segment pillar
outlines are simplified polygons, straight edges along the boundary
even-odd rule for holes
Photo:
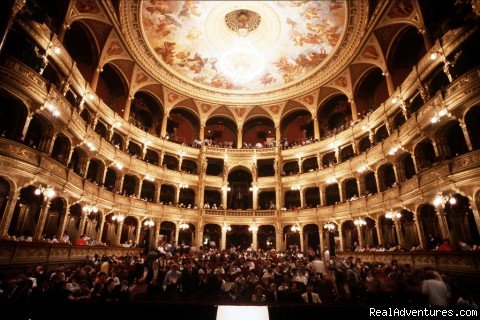
[[[87,214],[83,212],[82,212],[80,221],[79,223],[79,227],[77,232],[76,239],[79,239],[82,235],[84,232],[87,219]]]
[[[252,241],[253,249],[256,250],[258,249],[258,231],[254,231],[256,230],[252,231]]]
[[[175,189],[175,197],[174,202],[175,200],[174,204],[177,205],[179,204],[180,192],[181,189],[179,189],[181,188],[177,186]]]
[[[283,249],[283,245],[282,230],[276,228],[275,232],[275,236],[276,242],[275,241],[276,247],[276,251],[282,251]]]
[[[375,179],[377,186],[377,192],[379,193],[383,191],[383,185],[381,184],[381,180],[379,175],[378,172],[374,172]]]
[[[394,225],[397,237],[398,244],[400,244],[403,248],[405,244],[404,242],[404,238],[402,230],[401,222],[399,220],[395,219],[394,221]]]
[[[304,193],[304,189],[302,187],[299,191],[300,197],[300,207],[303,208],[305,207]]]
[[[100,66],[95,69],[90,82],[90,87],[93,92],[96,92],[99,78],[100,74],[103,70]]]
[[[165,137],[167,133],[168,114],[169,113],[165,113],[162,120],[161,129],[161,134],[160,132],[161,137]]]
[[[134,97],[132,96],[128,96],[125,102],[124,109],[123,118],[127,121],[129,121],[131,105]]]
[[[326,190],[324,186],[325,185],[321,185],[320,184],[319,189],[321,204],[322,206],[326,206],[327,201],[326,200]]]
[[[123,227],[124,221],[121,221],[117,223],[117,231],[116,235],[115,244],[119,245],[120,243],[121,245],[121,238]]]
[[[411,154],[412,161],[414,166],[415,172],[417,174],[419,173],[417,160],[415,155],[413,152],[409,154]]]
[[[9,199],[6,205],[2,219],[0,221],[0,238],[4,237],[8,234],[8,230],[12,219],[15,207],[20,195],[20,189],[18,189],[9,193]]]
[[[139,179],[139,181],[136,187],[135,194],[137,198],[141,198],[141,192],[143,184],[143,180]]]
[[[426,242],[425,235],[422,229],[421,223],[418,218],[417,214],[415,214],[414,217],[414,221],[417,233],[419,244],[422,249],[426,249]]]
[[[358,236],[358,241],[360,246],[363,247],[364,247],[364,241],[362,232],[361,228],[362,228],[360,225],[356,227]]]
[[[154,196],[153,202],[156,203],[158,203],[160,200],[160,194],[161,188],[161,184],[157,183],[155,183]]]
[[[222,195],[222,207],[225,209],[227,209],[227,192],[228,192],[226,188],[226,187],[221,189]]]
[[[26,3],[26,0],[15,0],[12,6],[12,8],[7,22],[3,30],[2,31],[2,37],[0,41],[0,53],[2,50],[4,45],[9,31],[11,27],[12,26],[17,14],[22,10]]]
[[[22,132],[22,137],[21,137],[23,141],[25,140],[27,132],[28,132],[29,126],[31,121],[33,117],[33,115],[29,114],[26,118],[24,126]]]
[[[105,216],[102,215],[101,219],[99,219],[99,224],[98,231],[96,237],[96,241],[99,243],[101,243],[102,239],[102,236],[104,227],[106,220]]]
[[[275,190],[276,206],[276,210],[280,210],[282,207],[282,189],[280,184],[279,186],[278,182],[276,186],[275,185]]]
[[[343,188],[342,183],[337,183],[339,189],[340,201],[340,202],[344,202],[345,200],[345,196]]]
[[[157,248],[158,246],[159,241],[160,229],[161,222],[160,220],[155,221],[155,222],[154,245],[153,243],[154,248]]]
[[[179,242],[179,236],[180,230],[179,226],[180,222],[179,222],[176,227],[175,232],[175,244],[177,245]]]
[[[205,130],[205,124],[201,124],[200,126],[199,135],[199,139],[202,143],[202,146],[205,138],[204,136]]]
[[[279,146],[281,139],[281,135],[280,124],[279,124],[275,126],[275,132],[276,146]]]
[[[383,74],[385,77],[387,85],[388,91],[388,93],[390,97],[394,95],[395,91],[393,80],[391,75],[387,70],[383,72]]]
[[[338,227],[340,243],[340,251],[345,251],[344,245],[343,230],[343,224],[344,223],[340,222]]]
[[[447,239],[451,240],[450,236],[450,232],[448,226],[446,215],[446,214],[443,207],[441,206],[437,206],[439,207],[436,207],[438,222],[441,230],[441,234],[443,239]]]
[[[37,240],[41,239],[47,216],[50,205],[50,200],[44,200],[44,202],[42,205],[38,220],[35,229],[33,239]]]
[[[55,142],[56,138],[57,138],[57,134],[54,134],[51,139],[49,143],[47,152],[50,156],[52,153]]]
[[[69,23],[63,22],[58,34],[57,37],[60,43],[64,43],[63,42],[65,35],[66,32],[70,27]]]
[[[382,231],[380,221],[380,219],[377,219],[375,226],[376,228],[378,243],[379,245],[383,245],[384,244]]]
[[[226,240],[227,232],[226,227],[227,225],[225,223],[223,227],[222,225],[221,231],[220,248],[220,250],[226,250]]]
[[[320,136],[319,125],[317,117],[313,117],[314,129],[314,139],[319,140],[320,140]]]
[[[320,259],[323,259],[323,253],[325,250],[325,245],[324,232],[322,226],[318,225],[319,231],[319,236],[320,244],[319,242],[320,248],[319,247],[320,254]]]
[[[65,211],[62,216],[57,234],[57,239],[59,239],[60,240],[62,238],[66,228],[69,218],[68,206],[66,206]]]
[[[462,129],[462,130],[465,140],[467,146],[469,151],[472,151],[473,149],[469,133],[466,125],[463,119],[459,119],[459,124]]]
[[[253,210],[258,210],[258,187],[257,189],[256,185],[253,185],[252,195],[253,205]]]
[[[300,240],[300,251],[303,252],[305,251],[304,235],[303,231],[303,227],[302,226],[299,232]]]
[[[137,227],[135,231],[136,232],[135,235],[135,243],[138,247],[140,241],[141,229],[142,225],[141,227],[141,223],[139,220],[138,223]]]
[[[121,176],[119,170],[118,172],[117,170],[117,175],[120,175],[118,178],[117,176],[117,183],[118,189],[116,190],[120,193],[122,193],[124,179],[124,175],[122,175]]]
[[[302,173],[303,169],[302,171],[302,166],[303,162],[302,159],[298,159],[297,161],[298,163],[299,173]]]
[[[243,130],[239,129],[237,131],[237,148],[242,148],[242,131]]]
[[[353,121],[357,121],[358,119],[358,111],[357,106],[355,101],[352,97],[347,101],[350,103],[352,118]]]

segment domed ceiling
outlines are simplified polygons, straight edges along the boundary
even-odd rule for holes
[[[335,49],[345,29],[346,9],[346,2],[312,1],[229,2],[215,1],[167,1],[165,2],[144,2],[142,9],[142,25],[146,40],[158,59],[179,76],[210,87],[244,91],[271,89],[299,80],[324,62]]]
[[[353,57],[363,39],[368,21],[368,2],[348,0],[316,1],[172,1],[147,0],[141,1],[120,1],[121,28],[127,45],[139,64],[154,78],[171,89],[185,95],[199,100],[228,105],[257,105],[284,101],[314,90],[341,72]]]

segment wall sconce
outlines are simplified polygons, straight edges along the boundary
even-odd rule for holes
[[[143,225],[147,228],[152,228],[155,224],[155,222],[151,219],[146,219],[143,224],[145,224]]]
[[[395,146],[393,147],[389,150],[388,154],[391,156],[395,155],[398,151],[399,149],[399,147]]]
[[[325,230],[330,231],[334,231],[336,228],[335,224],[334,224],[330,222],[326,223],[325,223],[323,227]]]
[[[145,180],[150,182],[154,182],[155,178],[154,180],[154,177],[148,174],[147,174],[144,179]]]
[[[360,226],[365,226],[367,224],[365,220],[366,219],[361,218],[357,218],[354,220],[354,224],[357,226],[362,227]]]
[[[251,225],[248,229],[248,231],[253,232],[257,232],[259,228],[258,227],[255,223]]]
[[[95,205],[87,204],[82,207],[82,211],[88,214],[94,213],[96,214],[99,210],[97,206]]]
[[[145,138],[143,138],[142,141],[143,144],[147,147],[151,145],[152,143],[149,139]]]
[[[293,224],[291,228],[290,228],[292,232],[299,232],[301,231],[301,227],[297,224],[294,225]]]
[[[180,189],[185,189],[189,187],[189,185],[185,183],[180,183],[179,186]]]
[[[45,108],[50,111],[53,116],[56,117],[60,116],[60,112],[57,108],[56,105],[51,102],[50,102],[46,104]]]
[[[299,191],[301,188],[299,184],[294,184],[296,185],[292,185],[291,188],[292,191]]]
[[[330,177],[326,179],[326,183],[328,184],[332,184],[337,183],[337,181],[335,177]]]
[[[117,120],[115,121],[114,121],[112,125],[114,128],[118,128],[121,127],[121,122]]]
[[[387,213],[386,211],[385,218],[392,220],[397,220],[401,218],[402,216],[400,212],[394,211],[396,212],[392,211],[388,211]]]
[[[442,118],[448,115],[451,115],[447,112],[449,111],[445,108],[442,108],[440,111],[436,112],[432,118],[431,119],[431,123],[434,124],[438,123],[441,119]]]
[[[231,226],[229,225],[223,225],[222,228],[223,231],[227,232],[232,230]]]
[[[112,217],[112,221],[123,222],[125,220],[125,216],[124,215],[115,213]]]
[[[113,163],[113,164],[118,170],[122,170],[124,166],[123,165],[123,164],[115,160]]]
[[[361,165],[363,166],[360,166],[357,170],[358,173],[362,173],[368,170],[369,168],[369,166],[365,165]]]
[[[455,197],[451,196],[442,196],[441,194],[437,194],[439,195],[436,195],[433,201],[434,206],[439,207],[437,206],[441,206],[444,207],[447,202],[451,204],[451,205],[455,205],[457,203],[457,199]]]
[[[56,193],[53,187],[48,186],[46,187],[40,186],[35,189],[34,194],[38,196],[42,194],[47,198],[51,198],[55,197]]]
[[[254,191],[256,192],[260,189],[256,186],[251,186],[249,189],[249,191],[253,192]]]
[[[227,185],[225,185],[221,187],[222,192],[223,191],[227,191],[227,192],[231,191],[231,188]]]
[[[96,151],[96,148],[94,144],[90,141],[86,140],[85,143],[85,144],[89,149],[92,152]]]
[[[179,225],[179,228],[183,231],[189,229],[189,224],[182,221]]]

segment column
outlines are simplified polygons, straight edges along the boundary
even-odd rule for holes
[[[154,196],[153,202],[156,203],[158,203],[160,200],[160,194],[161,188],[161,184],[157,183],[155,183]]]
[[[138,246],[139,245],[141,232],[141,223],[139,220],[137,227],[135,231],[135,242]]]
[[[415,226],[417,231],[417,235],[419,243],[422,249],[426,249],[426,242],[425,235],[422,229],[421,223],[418,219],[417,214],[415,214],[413,218],[414,220]]]
[[[9,18],[6,24],[6,25],[2,31],[2,37],[0,41],[0,53],[2,50],[4,45],[9,31],[11,27],[12,26],[16,16],[23,8],[26,3],[26,0],[15,0],[12,6],[11,12],[9,16]]]
[[[365,194],[365,186],[363,182],[364,182],[364,177],[363,175],[359,175],[356,180],[357,182],[358,194],[359,198],[360,196]]]
[[[96,92],[97,87],[100,74],[103,70],[100,66],[95,69],[90,82],[90,87],[93,92]]]
[[[48,146],[48,150],[47,152],[50,156],[52,153],[53,149],[55,142],[55,141],[57,137],[57,133],[55,133],[52,137],[50,141]]]
[[[226,185],[223,186],[221,190],[222,194],[222,207],[225,209],[227,209],[227,191],[228,193],[226,186]]]
[[[174,204],[176,205],[179,204],[180,192],[180,187],[177,186],[175,189],[175,197],[174,202],[175,200]]]
[[[388,70],[385,70],[383,73],[383,74],[385,77],[387,83],[388,93],[390,97],[395,93],[395,90],[393,80],[391,75]]]
[[[66,32],[70,27],[70,25],[65,22],[63,22],[59,32],[57,36],[58,39],[60,43],[63,43],[64,37]]]
[[[344,192],[343,188],[344,189],[341,182],[339,183],[338,184],[340,198],[340,202],[344,202],[345,200],[345,196]]]
[[[122,193],[124,179],[124,175],[121,175],[121,176],[117,178],[117,183],[118,189],[116,190],[120,193]],[[121,172],[117,171],[117,175],[121,174],[119,173]]]
[[[87,219],[87,214],[83,212],[82,212],[80,221],[79,226],[76,237],[76,239],[78,239],[82,236],[84,232]]]
[[[415,172],[417,174],[419,173],[417,160],[415,155],[412,151],[410,154],[411,154],[412,161],[414,166]]]
[[[89,237],[91,236],[91,232],[90,234],[92,224],[90,219],[86,219],[85,227],[85,231],[84,233]]]
[[[394,221],[394,225],[397,237],[398,244],[400,244],[403,248],[404,246],[404,238],[402,230],[401,222],[399,220],[395,219]]]
[[[472,151],[473,149],[469,133],[466,125],[463,119],[459,119],[459,124],[462,129],[462,130],[465,140],[467,146],[469,151]]]
[[[22,132],[22,137],[21,137],[23,141],[25,140],[27,132],[28,132],[29,126],[31,121],[33,117],[33,115],[29,114],[26,118],[24,126]]]
[[[282,230],[278,228],[276,228],[275,231],[276,247],[276,251],[282,251],[283,249],[283,245]]]
[[[358,236],[359,245],[362,247],[364,247],[364,241],[362,232],[361,228],[362,228],[360,225],[356,227]]]
[[[404,180],[402,177],[402,176],[399,171],[401,171],[403,171],[398,169],[400,168],[396,168],[398,167],[396,166],[400,164],[395,165],[395,164],[392,165],[393,169],[396,183],[397,182],[398,183]]]
[[[326,200],[326,191],[324,185],[320,185],[319,188],[320,197],[321,203],[322,206],[326,206],[327,201]]]
[[[320,255],[320,259],[323,259],[323,253],[325,250],[325,244],[324,233],[323,229],[321,225],[318,225],[319,231],[319,236],[320,244],[319,242],[320,248],[319,246]],[[328,233],[327,234],[328,236]]]
[[[281,138],[281,134],[280,125],[279,123],[276,127],[275,125],[275,133],[276,145],[279,146]]]
[[[299,232],[300,240],[300,248],[301,252],[304,252],[305,250],[304,235],[303,230],[303,226],[302,226]]]
[[[338,227],[340,243],[340,251],[344,252],[344,247],[343,230],[343,224],[344,223],[340,222]]]
[[[161,134],[160,132],[161,137],[165,137],[167,133],[168,114],[169,113],[165,113],[162,120],[161,129]]]
[[[381,184],[381,180],[379,176],[378,172],[374,172],[375,179],[377,186],[377,192],[379,193],[383,191],[383,185]]]
[[[354,121],[358,120],[358,111],[356,103],[352,96],[350,97],[348,101],[350,103],[352,118],[353,122]]]
[[[242,148],[242,131],[243,130],[239,129],[237,131],[237,148],[240,148],[238,149]]]
[[[252,241],[253,249],[256,250],[257,250],[258,246],[258,239],[257,234],[258,236],[258,231],[254,231],[256,230],[252,231]]]
[[[299,191],[300,197],[300,207],[303,208],[305,207],[304,193],[304,189],[302,187]]]
[[[96,240],[99,243],[103,242],[102,241],[102,236],[105,223],[106,219],[105,220],[105,216],[102,215],[98,222],[99,224],[98,233],[97,231]]]
[[[159,237],[160,233],[160,229],[161,221],[160,220],[156,220],[155,222],[155,226],[154,241],[153,247],[156,248],[158,247]]]
[[[14,191],[9,193],[9,199],[6,205],[4,212],[4,214],[0,222],[0,238],[1,238],[5,237],[8,233],[8,231],[17,201],[18,201],[20,193],[20,189]]]
[[[205,138],[204,136],[205,128],[205,124],[201,124],[200,126],[199,135],[199,139],[202,143],[202,146]]]
[[[320,140],[320,136],[319,125],[317,117],[313,117],[314,129],[314,139],[319,140]]]
[[[179,235],[180,231],[179,224],[177,224],[175,232],[175,244],[178,244],[179,242]]]
[[[252,209],[254,210],[258,210],[258,187],[257,189],[256,185],[251,186],[253,187],[252,193],[253,207]]]
[[[298,159],[297,161],[298,163],[299,173],[302,173],[302,166],[303,162],[302,159]]]
[[[446,218],[446,214],[443,207],[441,206],[437,206],[439,207],[436,207],[438,222],[441,230],[441,234],[443,239],[447,239],[451,240],[450,236],[450,232],[448,226],[447,220]]]
[[[378,243],[379,245],[383,245],[384,244],[382,231],[381,226],[379,221],[381,220],[377,219],[375,226],[376,228]]]
[[[134,97],[132,96],[128,96],[125,102],[124,108],[124,112],[123,117],[126,121],[129,121],[131,105]]]
[[[141,192],[143,184],[143,180],[140,179],[136,187],[135,194],[137,198],[141,198]]]
[[[181,170],[183,161],[183,157],[179,157],[178,171],[179,170]]]
[[[278,185],[278,183],[275,187],[276,206],[276,210],[280,210],[282,207],[282,192],[281,185]]]
[[[68,211],[68,205],[67,205],[61,219],[59,228],[57,234],[57,239],[61,239],[62,238],[65,231],[66,226],[70,217]]]
[[[48,213],[48,212],[50,205],[50,199],[48,200],[44,200],[44,202],[42,205],[38,220],[35,229],[33,238],[34,240],[38,240],[42,237],[43,231]]]
[[[121,238],[123,227],[124,222],[122,221],[121,221],[117,223],[117,231],[116,235],[115,244],[119,245],[120,243],[121,245]]]
[[[220,250],[226,250],[226,238],[227,234],[226,225],[225,223],[223,227],[222,225],[221,231],[220,248]]]

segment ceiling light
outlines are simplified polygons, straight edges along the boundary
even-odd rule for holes
[[[399,100],[395,97],[393,98],[392,98],[391,102],[392,104],[396,104],[398,101]]]
[[[438,123],[439,119],[437,116],[433,116],[431,119],[431,123],[433,124]]]
[[[430,55],[430,59],[432,60],[436,60],[438,56],[439,55],[435,52],[434,52]]]

